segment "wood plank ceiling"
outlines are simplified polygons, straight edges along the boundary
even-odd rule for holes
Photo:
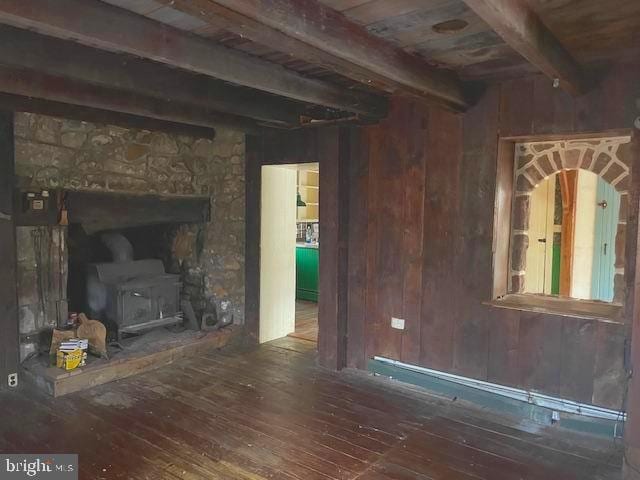
[[[385,116],[388,95],[399,92],[461,112],[469,106],[473,83],[543,72],[572,94],[584,90],[582,82],[590,68],[640,55],[640,0],[386,0],[6,0],[0,5],[0,37],[6,40],[0,51],[0,95],[19,102],[21,97],[66,104],[206,128],[219,122],[250,130],[265,126],[291,128],[313,120],[321,122],[350,119],[376,120]]]
[[[342,13],[353,22],[364,27],[371,33],[422,58],[431,65],[455,70],[462,79],[470,81],[522,76],[538,70],[515,51],[484,21],[467,6],[463,0],[318,0],[323,4]],[[640,52],[640,1],[634,0],[529,0],[528,3],[571,55],[582,65],[587,66],[636,57]],[[366,85],[348,79],[336,73],[251,41],[166,5],[167,1],[145,0],[102,0],[173,26],[212,39],[224,45],[282,65],[311,77],[318,78],[351,88],[367,89]],[[461,20],[467,24],[462,30],[438,32],[438,25],[444,24],[444,30],[450,20]]]

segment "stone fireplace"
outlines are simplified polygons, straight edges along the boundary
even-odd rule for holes
[[[244,135],[240,132],[219,128],[214,139],[200,138],[90,123],[18,112],[15,118],[16,152],[16,171],[22,190],[74,191],[173,198],[208,198],[211,206],[209,221],[194,223],[169,222],[150,225],[118,225],[118,219],[110,218],[102,230],[118,230],[126,233],[141,256],[161,258],[167,271],[180,275],[183,294],[190,299],[198,316],[223,305],[230,310],[237,325],[244,322]],[[74,271],[80,244],[90,245],[99,229],[72,224],[68,226],[17,226],[21,352],[21,361],[37,352],[60,317],[80,306],[78,289],[81,282]],[[100,255],[97,248],[92,255]]]

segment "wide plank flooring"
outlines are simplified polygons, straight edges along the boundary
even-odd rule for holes
[[[300,300],[296,300],[295,332],[288,336],[317,343],[318,331],[318,303]]]
[[[147,373],[57,399],[27,389],[0,394],[0,448],[3,452],[74,453],[80,454],[80,479],[177,479],[424,480],[533,480],[610,479],[619,475],[621,459],[618,446],[568,434],[552,433],[527,422],[510,422],[387,380],[348,370],[338,373],[316,367],[315,343],[288,337],[260,347],[235,347],[188,359]]]

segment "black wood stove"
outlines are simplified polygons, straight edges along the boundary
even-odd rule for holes
[[[101,235],[102,242],[111,250],[114,261],[109,263],[89,264],[87,278],[87,301],[93,318],[99,319],[108,325],[116,328],[119,341],[124,333],[137,334],[153,328],[181,323],[183,318],[180,308],[180,295],[181,283],[178,275],[166,274],[162,261],[155,259],[133,260],[133,248],[124,236],[117,234]]]

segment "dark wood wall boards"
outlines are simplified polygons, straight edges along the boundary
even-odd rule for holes
[[[18,334],[17,281],[17,263],[15,229],[13,213],[15,165],[14,160],[14,133],[13,112],[0,111],[0,279],[1,283],[0,288],[0,389],[8,387],[8,375],[17,373],[19,351]]]
[[[331,369],[342,369],[345,365],[346,357],[347,301],[348,236],[349,202],[348,165],[351,153],[351,130],[347,128],[332,127],[318,131],[318,157],[320,161],[320,189],[319,193],[320,245],[318,327],[318,350],[320,364]]]
[[[319,327],[318,346],[320,365],[333,369],[343,368],[346,362],[347,294],[348,244],[347,239],[349,215],[349,185],[348,168],[353,146],[359,144],[351,139],[356,135],[356,127],[329,127],[322,129],[298,130],[294,132],[264,134],[260,137],[248,135],[246,142],[246,201],[245,314],[247,331],[255,342],[259,338],[260,256],[260,226],[261,168],[265,165],[320,163],[320,250],[319,292],[320,296],[318,318]]]
[[[633,298],[627,298],[627,324],[495,308],[484,304],[505,285],[494,284],[494,225],[509,234],[509,222],[494,216],[496,201],[510,206],[510,192],[502,192],[497,167],[500,137],[591,132],[632,128],[634,119],[639,115],[634,106],[640,94],[637,84],[640,72],[628,66],[614,69],[597,90],[576,99],[556,88],[543,75],[490,86],[478,103],[462,116],[397,99],[392,102],[389,117],[378,125],[361,128],[361,144],[350,164],[351,185],[349,235],[348,366],[363,368],[370,357],[378,355],[492,382],[527,389],[620,410],[627,382],[624,366],[625,343],[633,313]],[[634,291],[635,248],[627,254],[626,280],[631,297]],[[638,210],[634,204],[628,235],[628,244],[635,244]],[[405,319],[405,330],[391,329],[391,316]]]
[[[247,149],[247,322],[251,331],[258,332],[258,309],[251,302],[258,298],[259,247],[259,166],[264,164],[320,162],[324,188],[322,261],[330,262],[320,283],[322,300],[319,356],[325,366],[340,369],[343,357],[346,365],[364,369],[369,358],[378,355],[499,384],[517,387],[618,410],[623,408],[628,377],[625,367],[625,352],[635,314],[635,282],[640,175],[632,173],[625,273],[627,288],[624,322],[613,322],[500,308],[485,304],[504,286],[494,283],[496,244],[494,231],[509,236],[509,221],[497,215],[495,205],[509,206],[511,193],[503,191],[511,170],[498,171],[499,159],[505,163],[508,152],[500,150],[500,138],[531,137],[538,135],[574,135],[587,132],[630,131],[638,114],[636,99],[640,98],[640,69],[624,66],[612,70],[598,89],[576,99],[555,88],[542,75],[491,85],[477,104],[462,116],[395,97],[387,119],[376,125],[290,132],[247,140]],[[638,427],[629,424],[631,441],[640,447],[640,421]],[[630,390],[630,401],[640,405],[640,381]],[[391,316],[406,320],[404,330],[391,329]],[[640,369],[640,349],[637,345],[631,358]],[[638,170],[640,159],[636,150],[632,171]]]
[[[640,314],[638,310],[640,303],[640,287],[627,292],[626,306],[626,317],[631,320],[630,353],[629,363],[630,375],[630,382],[627,395],[628,419],[625,431],[625,441],[627,448],[625,459],[625,479],[640,479],[640,380],[637,375],[640,370]],[[640,175],[633,175],[630,191],[630,210],[627,227],[631,229],[635,235],[632,242],[631,234],[627,234],[626,253],[628,258],[637,255],[640,239],[638,235],[638,226],[640,203]],[[636,130],[632,138],[634,156],[636,160],[635,166],[640,165],[640,132]],[[640,262],[636,262],[633,281],[640,276]],[[636,98],[640,99],[640,87],[636,94]],[[628,289],[630,280],[626,278],[627,287]],[[640,107],[635,113],[640,116]]]

